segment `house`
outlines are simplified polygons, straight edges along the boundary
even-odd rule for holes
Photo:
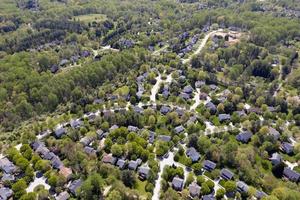
[[[183,90],[183,93],[190,94],[194,93],[193,92],[193,89],[191,85],[187,85],[189,86],[185,86]]]
[[[232,179],[234,175],[229,169],[223,168],[220,173],[220,176],[225,180],[231,180]]]
[[[283,152],[285,152],[287,154],[292,154],[293,152],[293,145],[292,144],[287,142],[283,142],[281,146]]]
[[[184,109],[178,108],[177,107],[175,111],[179,116],[183,116],[185,112]]]
[[[215,197],[211,194],[207,195],[204,195],[202,198],[202,200],[215,200]]]
[[[119,126],[117,125],[113,125],[113,126],[109,128],[109,130],[110,132],[114,130],[119,128]]]
[[[52,152],[49,151],[49,152],[44,155],[43,156],[44,159],[50,160],[55,157],[57,156]]]
[[[155,133],[152,131],[150,131],[149,134],[149,143],[153,144],[154,142],[155,137]]]
[[[132,125],[128,126],[128,131],[131,132],[136,132],[140,129],[138,127],[134,126],[130,126]]]
[[[139,114],[143,113],[144,109],[140,107],[136,106],[134,106],[133,109],[135,113],[139,113]]]
[[[87,146],[85,147],[84,148],[84,152],[87,154],[92,155],[96,155],[96,150],[94,148]]]
[[[5,157],[1,159],[0,160],[0,168],[4,173],[11,174],[15,172],[16,172],[17,169],[15,165],[9,160],[7,160],[9,159]]]
[[[49,157],[47,154],[51,153],[50,152],[48,148],[44,146],[40,146],[36,149],[36,153],[40,154],[42,158]]]
[[[210,87],[209,88],[214,91],[215,90],[219,89],[218,88],[216,85],[212,84],[208,86]]]
[[[71,127],[77,129],[78,127],[79,129],[82,124],[82,121],[81,121],[77,119],[76,120],[72,120],[70,121],[70,125]]]
[[[58,127],[55,131],[55,135],[58,139],[59,138],[66,133],[66,130],[62,127]]]
[[[184,131],[184,127],[181,125],[176,127],[175,126],[174,131],[177,135],[178,134]]]
[[[3,188],[0,188],[0,199],[2,200],[6,200],[10,199],[11,196],[12,198],[13,192],[10,188],[5,187],[1,187]]]
[[[116,164],[119,168],[120,169],[124,169],[126,165],[126,161],[123,159],[118,159],[117,163]]]
[[[146,166],[142,166],[138,168],[138,171],[139,177],[141,180],[145,180],[148,179],[148,178],[150,174],[150,168]]]
[[[199,160],[200,159],[200,155],[196,150],[194,147],[190,147],[192,148],[188,148],[186,151],[186,155],[193,161],[191,162],[195,162]]]
[[[288,167],[285,167],[283,173],[284,176],[288,179],[293,182],[297,182],[296,183],[300,181],[300,173],[297,172],[293,170]]]
[[[250,140],[253,134],[249,131],[245,131],[240,133],[236,136],[236,140],[237,140],[243,143],[248,143]]]
[[[243,110],[241,111],[234,111],[239,115],[237,116],[242,117],[246,115],[245,111]]]
[[[35,141],[30,144],[30,145],[35,152],[40,146],[45,146],[45,144],[43,142],[39,141]]]
[[[238,181],[236,184],[238,192],[243,193],[247,193],[249,189],[249,186],[245,183],[242,181]]]
[[[190,94],[185,93],[181,92],[183,93],[180,93],[179,97],[184,98],[182,99],[187,100],[191,98]]]
[[[273,153],[271,158],[270,159],[270,160],[273,165],[277,165],[281,163],[282,162],[282,158],[281,155],[276,152],[277,153]]]
[[[100,140],[106,137],[108,137],[106,136],[110,133],[106,132],[105,132],[100,129],[96,131],[97,136]]]
[[[132,170],[136,170],[138,166],[138,162],[136,161],[131,160],[130,162],[129,160],[128,169]]]
[[[60,169],[59,174],[61,175],[68,180],[70,179],[73,173],[72,174],[72,170],[73,169],[69,168],[62,166]]]
[[[165,142],[170,142],[171,140],[171,136],[164,135],[160,135],[159,134],[158,139]]]
[[[3,173],[3,175],[1,179],[2,182],[9,181],[15,181],[15,176],[12,174]]]
[[[52,73],[56,73],[59,69],[59,66],[55,64],[53,64],[50,69],[51,74]]]
[[[205,107],[209,110],[211,114],[215,114],[217,110],[216,106],[211,102],[207,102],[209,103],[206,103]]]
[[[171,111],[171,108],[167,106],[163,105],[160,110],[161,113],[165,115],[166,114]]]
[[[255,194],[255,197],[259,200],[267,196],[267,194],[265,192],[257,190]]]
[[[258,114],[259,115],[263,114],[262,113],[261,109],[256,107],[249,107],[251,108],[247,109],[247,113],[249,114],[253,112],[254,113]]]
[[[77,196],[78,192],[78,190],[82,184],[82,180],[80,179],[76,179],[78,180],[73,181],[69,186],[68,188],[71,193],[75,196]]]
[[[93,140],[94,142],[94,138],[90,136],[87,136],[83,137],[81,140],[80,138],[80,143],[84,145],[84,146],[88,146]]]
[[[195,182],[194,182],[190,184],[189,187],[189,192],[190,196],[194,198],[194,197],[198,197],[200,194],[200,186]]]
[[[63,164],[59,157],[57,156],[53,157],[50,161],[50,162],[53,168],[58,169],[60,169],[63,165]]]
[[[114,165],[115,165],[115,164],[117,160],[117,158],[113,157],[112,154],[106,154],[108,155],[104,155],[102,159],[103,164],[104,163],[108,163]]]
[[[216,165],[217,164],[209,160],[205,160],[203,166],[204,169],[208,171],[211,171],[215,169]]]
[[[68,200],[70,197],[69,193],[66,191],[62,192],[54,199],[57,200]]]
[[[222,122],[230,120],[231,118],[230,114],[219,114],[218,118],[220,122]]]
[[[199,88],[204,85],[205,85],[205,81],[196,81],[195,83],[195,87],[198,88]]]
[[[272,127],[269,127],[269,135],[273,137],[275,139],[273,140],[278,140],[280,136],[280,134],[277,130]]]
[[[183,187],[184,180],[180,178],[177,176],[173,178],[172,182],[172,186],[175,190],[180,191],[184,188]]]
[[[59,64],[60,66],[64,66],[68,64],[70,62],[66,59],[62,59]]]
[[[207,100],[208,94],[203,92],[201,92],[199,97],[200,99],[201,100],[205,100],[203,101]]]

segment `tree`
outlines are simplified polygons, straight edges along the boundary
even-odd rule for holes
[[[178,193],[171,188],[169,187],[168,189],[163,195],[162,199],[167,200],[176,200],[180,199],[180,197]]]
[[[125,186],[132,188],[135,184],[136,183],[136,179],[135,175],[132,171],[128,170],[124,170],[123,172],[122,170],[121,178]]]
[[[19,198],[24,195],[25,193],[26,195],[26,190],[25,190],[27,187],[26,181],[23,179],[19,179],[17,182],[12,185],[12,189],[14,193],[14,197],[17,199],[21,199]]]
[[[236,189],[236,183],[233,181],[227,181],[224,185],[224,187],[226,191],[226,192],[231,193],[229,192],[234,192]]]
[[[122,146],[117,144],[113,144],[111,148],[111,151],[113,155],[117,157],[121,157],[123,155],[123,151]]]
[[[102,178],[99,174],[95,173],[93,173],[86,179],[80,188],[80,195],[82,198],[83,199],[87,199],[96,200],[101,199],[102,195],[102,189],[104,182]]]
[[[201,190],[200,190],[202,195],[206,195],[210,193],[210,189],[206,183],[202,183],[201,186]]]
[[[223,197],[225,194],[225,190],[221,188],[222,189],[218,189],[216,193],[216,197],[218,200],[223,198]]]
[[[22,200],[36,200],[37,196],[35,192],[29,192],[29,193],[22,195],[23,196],[19,199]]]
[[[122,197],[119,191],[113,190],[115,191],[110,192],[106,199],[109,200],[122,200]]]

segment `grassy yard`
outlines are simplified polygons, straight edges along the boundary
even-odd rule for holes
[[[77,21],[81,21],[85,23],[94,22],[92,21],[99,22],[103,21],[107,19],[106,15],[100,14],[89,14],[87,15],[82,15],[74,17],[75,20]]]
[[[139,192],[139,194],[143,197],[147,197],[147,192],[145,191],[145,187],[147,183],[147,181],[142,181],[138,179],[137,178],[136,187],[135,189]]]
[[[11,14],[17,12],[19,9],[18,10],[17,5],[15,1],[13,0],[0,0],[0,15]]]

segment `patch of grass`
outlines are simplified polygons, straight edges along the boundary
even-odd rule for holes
[[[72,19],[75,19],[77,21],[81,21],[85,23],[94,22],[99,22],[103,21],[107,19],[107,16],[102,14],[90,14],[86,15],[83,15],[77,16]]]
[[[139,179],[137,179],[137,181],[135,185],[135,189],[141,194],[139,195],[146,196],[147,196],[147,192],[145,190],[145,186],[146,188],[147,181],[142,181]]]

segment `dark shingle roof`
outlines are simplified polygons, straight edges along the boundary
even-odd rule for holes
[[[66,130],[62,127],[58,128],[55,130],[55,136],[59,138],[66,133]]]
[[[216,165],[217,164],[209,160],[205,160],[204,163],[203,168],[208,171],[211,171],[215,169]]]
[[[200,186],[195,182],[194,182],[190,184],[189,187],[189,192],[192,197],[195,197],[200,195]]]
[[[273,153],[271,158],[270,159],[273,165],[277,165],[281,163],[282,159],[281,155],[276,152],[277,153]]]
[[[128,169],[132,170],[136,170],[138,166],[138,162],[136,161],[131,160],[128,165]]]
[[[194,147],[190,147],[192,148],[188,148],[186,152],[186,155],[194,162],[198,161],[200,159],[200,155],[196,150]]]
[[[177,190],[181,191],[183,187],[183,184],[184,180],[176,176],[177,177],[174,177],[172,181],[172,185],[175,190]]]
[[[231,180],[232,179],[234,175],[229,169],[223,168],[220,173],[221,173],[221,177],[226,180]]]
[[[144,166],[138,168],[139,177],[140,176],[145,179],[147,179],[149,177],[150,169],[149,167],[142,167]]]
[[[220,122],[228,120],[232,119],[231,118],[229,114],[219,114],[218,118]]]
[[[70,197],[69,193],[65,191],[63,192],[62,192],[54,199],[59,200],[68,200]]]
[[[293,153],[293,145],[292,144],[287,142],[283,142],[282,145],[282,149],[285,153],[289,154]]]
[[[184,127],[181,125],[176,127],[175,126],[174,130],[176,134],[178,134],[184,131]]]
[[[237,186],[237,190],[242,193],[244,193],[248,192],[248,191],[249,188],[247,184],[242,181],[238,181],[236,184]]]
[[[73,181],[68,188],[72,194],[76,196],[78,191],[78,190],[82,184],[82,180],[80,179],[76,179],[78,180]]]
[[[120,169],[124,169],[126,164],[126,161],[123,159],[118,159],[117,164],[116,164]]]
[[[245,131],[240,133],[236,136],[236,138],[237,140],[244,143],[250,142],[249,141],[251,138],[253,134],[249,131]]]
[[[13,194],[13,191],[9,188],[5,187],[1,187],[3,188],[0,188],[0,199],[2,200],[6,200],[10,198]]]
[[[283,173],[283,175],[291,181],[296,182],[298,182],[300,179],[300,173],[297,172],[293,170],[288,167],[285,167]]]

